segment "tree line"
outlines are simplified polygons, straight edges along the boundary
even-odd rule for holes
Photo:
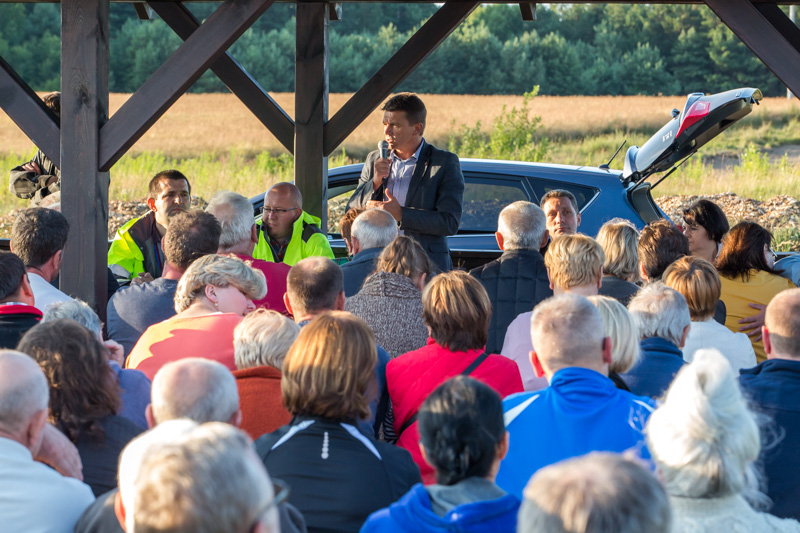
[[[786,88],[767,69],[705,5],[538,4],[536,22],[523,22],[517,5],[482,5],[427,59],[397,89],[426,93],[457,94],[522,94],[537,84],[546,95],[647,95],[716,92],[740,86],[756,86],[772,97],[783,94]],[[343,20],[330,23],[330,91],[353,92],[360,88],[437,8],[432,4],[344,4]],[[37,91],[57,90],[60,83],[60,4],[1,4],[0,9],[0,55]],[[110,86],[112,92],[134,92],[182,42],[161,20],[139,21],[131,4],[111,3]],[[294,92],[294,4],[276,3],[231,48],[231,53],[268,92]],[[228,89],[209,71],[192,86],[191,92],[223,92]],[[187,4],[200,20],[207,18],[219,4]]]

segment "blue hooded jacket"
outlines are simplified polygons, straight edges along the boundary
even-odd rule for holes
[[[533,474],[541,468],[562,460],[583,455],[593,451],[621,452],[631,450],[644,459],[651,459],[644,442],[644,427],[656,404],[649,398],[641,397],[618,389],[608,377],[596,371],[579,367],[570,367],[559,370],[552,376],[549,387],[540,391],[512,395],[503,400],[506,428],[509,433],[509,452],[501,463],[496,483],[503,490],[520,498],[524,488]]]
[[[433,512],[430,497],[423,484],[417,484],[399,500],[390,506],[371,514],[361,529],[361,533],[398,533],[412,531],[419,533],[435,532],[504,533],[512,533],[516,532],[517,518],[520,502],[516,497],[510,494],[494,500],[483,501],[457,506],[442,517]]]

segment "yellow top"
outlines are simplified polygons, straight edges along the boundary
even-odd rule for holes
[[[750,307],[750,303],[768,304],[775,295],[784,290],[796,287],[791,281],[780,276],[763,271],[757,271],[753,270],[748,281],[743,281],[741,277],[733,279],[721,275],[721,300],[725,303],[727,312],[725,326],[734,332],[738,332],[741,325],[737,322],[743,318],[757,314],[757,310]],[[762,341],[752,342],[758,364],[766,359],[766,355]]]

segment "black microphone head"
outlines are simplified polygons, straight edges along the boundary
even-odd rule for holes
[[[381,140],[378,144],[378,148],[380,152],[380,157],[385,160],[388,156],[389,146],[387,141],[385,140]]]

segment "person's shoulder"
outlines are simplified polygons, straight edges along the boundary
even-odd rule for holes
[[[32,467],[36,472],[36,477],[41,481],[40,486],[41,490],[47,494],[47,498],[51,503],[60,502],[62,505],[76,508],[81,505],[81,512],[93,502],[95,498],[90,487],[82,481],[69,477],[64,476],[47,466],[37,462],[32,462]]]
[[[653,412],[657,406],[656,401],[649,397],[637,395],[631,392],[619,389],[616,389],[617,396],[627,403],[628,403],[632,406],[636,406],[644,408],[648,412]]]
[[[543,389],[538,391],[529,391],[512,394],[504,398],[502,401],[503,412],[507,412],[515,408],[528,401],[533,402],[547,389]]]
[[[291,429],[296,426],[289,425],[283,426],[272,432],[266,433],[255,439],[253,446],[257,454],[263,462],[276,445],[291,431],[296,432],[297,430]]]
[[[455,153],[442,149],[438,148],[432,144],[426,141],[426,146],[422,149],[428,149],[431,158],[439,158],[445,160],[455,160],[457,163],[459,159]]]

